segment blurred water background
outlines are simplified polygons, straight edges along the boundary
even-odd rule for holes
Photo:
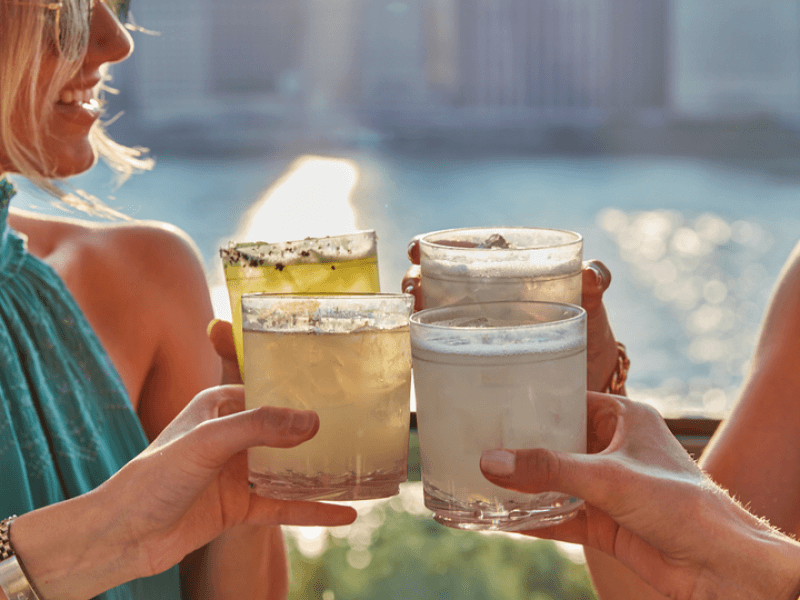
[[[735,167],[721,162],[693,158],[521,156],[483,157],[351,152],[322,156],[211,158],[161,155],[153,172],[135,176],[119,189],[112,188],[110,173],[102,164],[74,181],[136,218],[166,221],[183,229],[197,242],[212,286],[217,314],[224,317],[228,310],[217,251],[231,239],[297,239],[310,235],[329,235],[358,228],[378,231],[381,288],[396,292],[407,265],[406,246],[413,235],[433,230],[476,225],[517,225],[570,229],[585,236],[585,257],[602,259],[612,271],[613,283],[605,298],[617,337],[627,344],[632,361],[629,382],[630,395],[653,402],[668,416],[722,416],[735,399],[771,288],[788,254],[800,237],[800,181],[795,175]],[[29,202],[48,212],[47,205],[31,197],[18,203]]]
[[[617,336],[630,348],[630,394],[656,404],[666,416],[722,416],[734,400],[771,287],[800,230],[800,7],[795,0],[770,0],[755,6],[746,0],[387,0],[236,0],[222,4],[209,0],[135,0],[131,10],[136,23],[151,33],[135,32],[136,52],[111,70],[120,94],[108,94],[109,116],[124,113],[108,127],[118,141],[150,148],[158,166],[115,190],[102,164],[75,183],[137,218],[165,220],[183,229],[195,240],[205,262],[218,313],[226,314],[217,249],[232,239],[286,239],[339,233],[357,228],[377,230],[382,289],[396,291],[406,266],[405,249],[411,236],[436,229],[480,225],[520,225],[572,229],[585,235],[585,257],[605,260],[615,277],[606,299]]]

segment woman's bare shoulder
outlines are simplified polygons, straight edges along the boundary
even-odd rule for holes
[[[202,268],[199,251],[189,236],[179,228],[164,222],[154,221],[97,222],[68,217],[52,217],[12,208],[9,217],[10,226],[28,238],[28,248],[31,253],[49,263],[61,274],[66,275],[75,271],[100,270],[115,277],[124,276],[127,284],[132,284],[131,278],[163,280],[188,269],[194,271]]]
[[[28,237],[28,251],[51,266],[65,283],[121,374],[136,408],[145,392],[145,384],[160,362],[175,356],[178,340],[191,340],[192,346],[212,355],[202,347],[206,325],[213,316],[204,268],[196,247],[188,235],[178,228],[165,223],[150,221],[99,223],[70,218],[53,218],[15,210],[8,220],[13,228]],[[211,363],[203,353],[196,362]],[[192,354],[184,348],[183,355]]]

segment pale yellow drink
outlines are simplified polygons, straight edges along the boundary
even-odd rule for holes
[[[275,243],[260,242],[248,243],[231,243],[228,248],[220,249],[231,306],[233,333],[241,373],[244,377],[242,347],[241,310],[241,298],[244,293],[355,293],[379,292],[379,279],[377,257],[377,238],[374,231],[364,231],[353,234]]]
[[[250,483],[258,494],[274,498],[317,500],[351,500],[387,497],[398,493],[400,483],[406,480],[410,410],[411,351],[407,321],[386,329],[356,326],[351,332],[305,331],[284,332],[252,330],[246,317],[243,335],[245,363],[246,407],[275,406],[315,410],[319,416],[321,426],[315,437],[295,448],[279,449],[264,447],[251,448],[248,453]]]

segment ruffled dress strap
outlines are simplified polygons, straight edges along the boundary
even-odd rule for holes
[[[26,251],[24,240],[7,226],[8,206],[14,190],[3,178],[0,188],[0,515],[20,514],[88,492],[100,485],[146,447],[147,440],[120,378],[104,349],[61,279],[50,267]],[[137,580],[98,596],[104,600],[161,599],[180,599],[178,575],[175,568],[157,577]]]

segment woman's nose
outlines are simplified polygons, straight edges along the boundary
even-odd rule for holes
[[[133,50],[133,41],[130,35],[113,13],[110,7],[103,0],[95,0],[90,27],[90,33],[86,57],[86,61],[99,64],[119,62],[127,58]]]

